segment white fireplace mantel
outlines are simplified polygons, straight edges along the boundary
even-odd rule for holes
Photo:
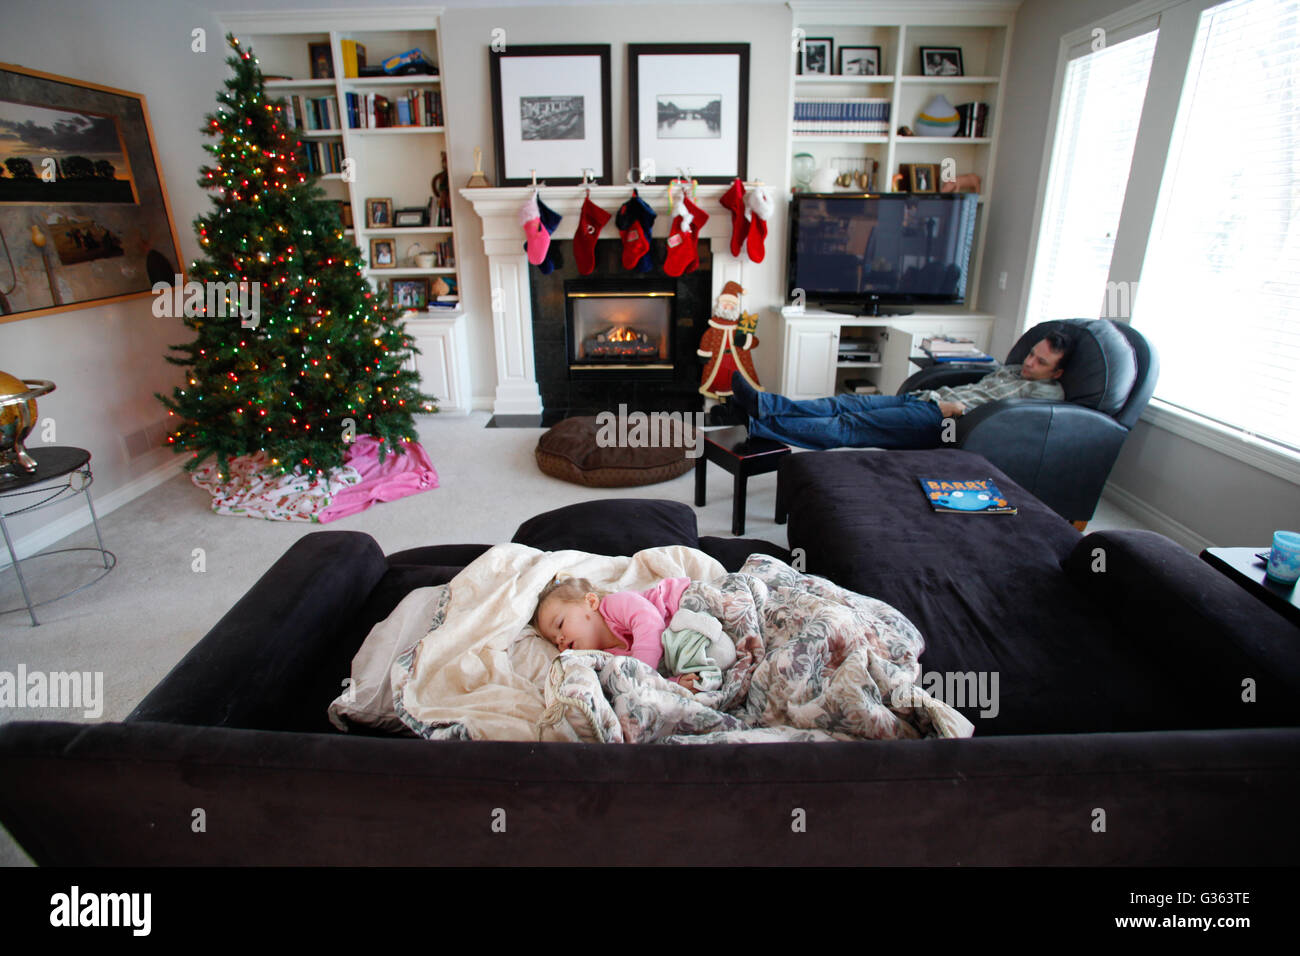
[[[473,205],[483,224],[482,237],[489,264],[489,283],[498,381],[493,409],[496,415],[541,415],[542,409],[535,373],[529,269],[518,211],[534,191],[532,186],[503,188],[461,188],[460,195]],[[713,299],[729,279],[744,284],[744,268],[748,261],[730,256],[729,244],[732,230],[732,214],[718,202],[730,186],[700,185],[691,200],[710,217],[699,235],[713,240]],[[563,217],[551,240],[573,240],[588,186],[539,186],[539,199]],[[592,201],[612,216],[600,235],[600,239],[619,239],[613,220],[619,207],[633,195],[633,186],[589,186]],[[672,221],[666,184],[636,186],[639,196],[658,213],[652,236],[668,237]],[[780,190],[772,189],[772,199],[776,199]]]

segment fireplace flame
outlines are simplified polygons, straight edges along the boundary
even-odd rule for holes
[[[614,342],[628,342],[637,341],[639,337],[635,331],[625,326],[616,326],[607,334],[607,341]]]

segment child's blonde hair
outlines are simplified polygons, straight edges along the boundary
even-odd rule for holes
[[[553,597],[565,602],[581,602],[587,593],[594,593],[603,598],[606,592],[596,587],[587,579],[568,575],[556,575],[542,590],[539,595],[537,605],[530,621],[530,625],[537,629],[540,612],[544,601]]]

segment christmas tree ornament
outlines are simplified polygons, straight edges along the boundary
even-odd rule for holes
[[[526,237],[527,258],[530,264],[539,265],[545,260],[550,244],[550,234],[545,228],[541,221],[538,195],[535,191],[521,207],[519,211],[519,220]]]
[[[739,298],[745,291],[738,282],[728,281],[717,299],[708,329],[702,337],[697,353],[705,362],[699,391],[707,397],[717,400],[732,395],[731,380],[733,372],[739,371],[745,380],[756,389],[763,390],[759,383],[751,352],[760,343],[756,336],[757,315],[742,313]]]
[[[720,205],[732,212],[732,233],[730,243],[730,250],[733,257],[738,257],[747,235],[749,228],[748,214],[744,202],[745,191],[742,182],[738,177],[720,199]]]
[[[759,185],[751,189],[745,196],[745,206],[752,214],[751,222],[746,244],[746,248],[751,260],[756,263],[761,263],[765,256],[765,240],[768,232],[767,223],[774,210],[774,204],[766,187]]]
[[[583,275],[589,275],[595,270],[595,246],[601,231],[611,218],[610,214],[592,202],[588,193],[584,201],[574,239],[574,255],[578,270]]]

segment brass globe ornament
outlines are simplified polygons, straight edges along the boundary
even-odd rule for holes
[[[34,473],[38,464],[26,451],[23,443],[32,430],[37,419],[37,407],[35,398],[53,391],[55,387],[52,381],[33,379],[24,381],[0,370],[0,476],[9,474],[20,475]]]

